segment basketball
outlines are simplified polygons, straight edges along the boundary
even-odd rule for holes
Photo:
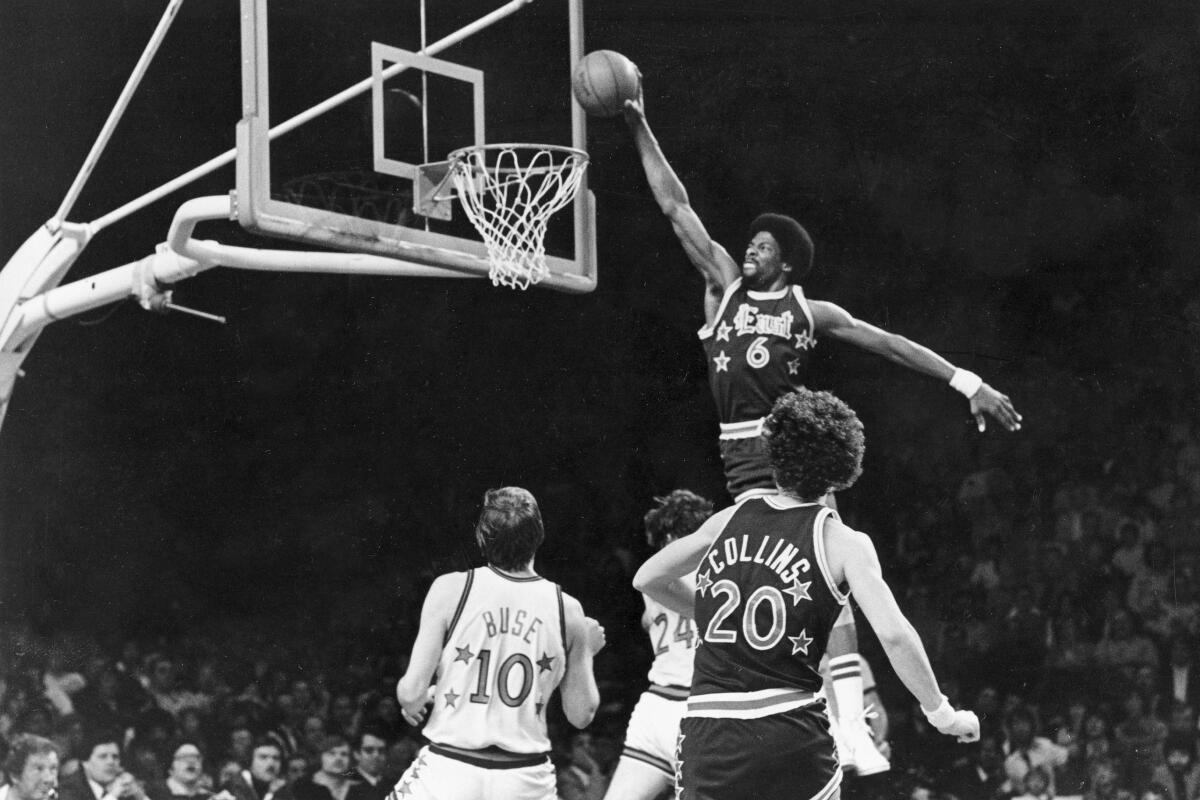
[[[574,96],[589,115],[600,117],[614,117],[622,112],[625,101],[637,99],[640,88],[640,74],[633,62],[621,54],[610,50],[598,50],[587,54],[578,62],[573,72],[572,81]]]

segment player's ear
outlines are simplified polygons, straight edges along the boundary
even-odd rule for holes
[[[782,271],[789,274],[792,270],[792,265],[786,261],[781,261],[781,267]]]

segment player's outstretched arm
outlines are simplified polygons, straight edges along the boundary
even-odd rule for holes
[[[581,729],[590,724],[599,706],[600,698],[593,670],[594,657],[605,645],[605,631],[598,621],[586,616],[579,601],[564,592],[563,599],[567,640],[564,644],[567,651],[566,671],[560,686],[564,714],[572,725]]]
[[[462,590],[462,579],[454,574],[445,574],[434,580],[424,601],[418,633],[414,642],[407,670],[397,685],[396,693],[404,718],[413,726],[421,725],[431,696],[431,683],[436,669],[448,622]]]
[[[633,584],[636,589],[667,608],[690,618],[695,617],[695,586],[691,578],[699,566],[701,560],[738,506],[731,506],[709,518],[693,533],[670,543],[645,562],[634,576]]]
[[[827,301],[810,301],[816,332],[882,356],[911,369],[949,383],[968,398],[971,411],[981,432],[986,429],[986,419],[989,415],[1010,431],[1020,430],[1022,418],[1006,395],[999,392],[972,373],[958,369],[946,359],[928,348],[900,335],[892,333],[853,317],[844,309]]]
[[[738,266],[726,249],[713,240],[691,205],[687,191],[667,160],[646,119],[643,99],[640,93],[638,99],[625,102],[625,118],[631,130],[651,190],[662,211],[669,219],[690,260],[705,278],[710,294],[722,294],[724,290],[738,275]]]
[[[831,519],[826,522],[824,534],[830,569],[835,581],[845,580],[852,594],[874,629],[886,654],[903,683],[918,700],[929,721],[942,733],[955,736],[961,741],[973,741],[979,738],[979,721],[973,712],[953,709],[941,692],[919,635],[900,609],[889,587],[883,579],[879,562],[873,543],[866,535],[852,530],[837,520]]]

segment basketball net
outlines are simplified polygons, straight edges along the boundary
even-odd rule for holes
[[[588,161],[587,153],[565,146],[520,144],[496,144],[462,148],[449,154],[453,183],[466,214],[485,242],[490,266],[489,274],[493,283],[523,290],[543,280],[548,274],[544,242],[549,218],[575,199]]]

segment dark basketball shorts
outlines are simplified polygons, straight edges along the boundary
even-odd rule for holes
[[[736,500],[743,499],[740,495],[773,494],[777,492],[772,469],[767,454],[765,442],[760,435],[744,438],[719,439],[719,446],[729,494]]]
[[[842,775],[823,702],[755,719],[686,717],[681,721],[678,763],[681,791],[679,800],[827,800],[838,791]]]

